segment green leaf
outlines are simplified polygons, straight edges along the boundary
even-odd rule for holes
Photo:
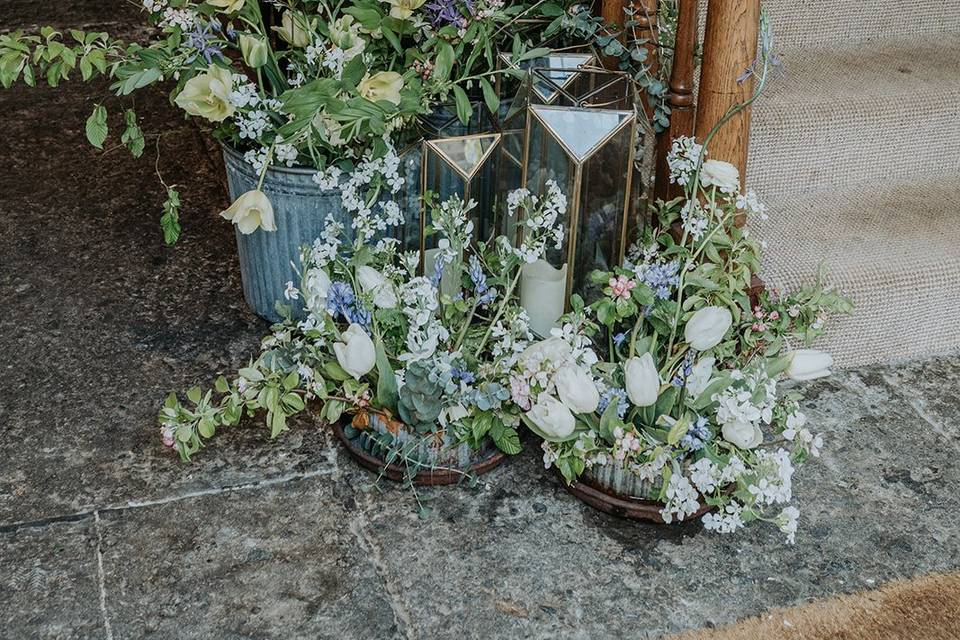
[[[298,387],[300,382],[300,377],[298,371],[291,371],[284,379],[282,383],[284,390],[289,391],[294,389]]]
[[[195,404],[199,403],[202,397],[202,393],[200,387],[194,386],[187,391],[187,398]]]
[[[463,124],[468,124],[473,113],[473,108],[466,93],[463,88],[458,85],[454,85],[453,89],[458,117]]]
[[[108,134],[107,113],[106,108],[101,105],[96,105],[91,115],[86,122],[86,137],[91,144],[98,149],[102,149]]]
[[[684,437],[689,430],[690,425],[687,417],[685,414],[672,426],[668,433],[667,440],[668,444],[675,445]]]
[[[174,188],[168,188],[168,197],[164,204],[164,213],[160,220],[160,224],[164,237],[164,241],[168,246],[177,242],[181,232],[181,227],[179,223],[179,207],[180,205],[179,194]]]
[[[125,120],[126,128],[121,137],[121,141],[130,151],[135,158],[139,158],[143,154],[145,147],[145,140],[142,131],[138,125],[136,113],[131,108],[125,112]]]
[[[486,105],[489,110],[492,114],[497,114],[500,106],[500,99],[499,97],[490,83],[486,78],[481,78],[480,83]]]
[[[490,433],[491,437],[498,448],[508,455],[516,455],[522,451],[519,435],[515,429],[508,427],[504,427],[500,429],[492,429]]]
[[[376,365],[378,374],[376,399],[378,406],[389,409],[396,412],[398,399],[398,386],[396,377],[388,358],[383,344],[381,340],[377,340],[375,345],[376,357]]]
[[[445,41],[441,41],[438,47],[438,50],[434,64],[434,68],[431,75],[434,80],[442,81],[448,79],[452,70],[455,58],[455,52],[451,44]]]
[[[331,361],[327,361],[324,365],[324,370],[328,377],[341,382],[351,379],[351,377],[337,362]]]
[[[215,433],[215,426],[213,422],[206,419],[202,419],[198,425],[198,430],[199,434],[205,438],[211,438]]]
[[[621,421],[618,414],[618,402],[615,400],[610,402],[601,417],[598,432],[603,439],[612,444],[615,440],[613,433],[614,429],[620,425]]]

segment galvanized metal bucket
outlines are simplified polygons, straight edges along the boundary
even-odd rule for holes
[[[273,206],[277,230],[270,233],[259,228],[248,236],[235,229],[245,301],[257,315],[274,322],[279,321],[281,316],[275,311],[277,302],[293,305],[295,316],[302,313],[302,301],[287,301],[283,294],[287,281],[300,285],[296,270],[300,268],[300,248],[313,242],[322,233],[328,213],[349,227],[351,222],[345,217],[339,190],[324,192],[311,180],[316,170],[305,168],[270,167],[267,171],[262,187]],[[239,152],[222,145],[231,200],[234,200],[244,193],[257,188],[259,176]]]

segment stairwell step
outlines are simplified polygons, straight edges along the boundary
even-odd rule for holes
[[[770,202],[770,220],[757,226],[757,234],[766,241],[763,277],[768,286],[785,291],[793,290],[816,275],[822,262],[829,267],[828,281],[853,298],[857,308],[851,316],[832,319],[829,331],[818,346],[833,353],[839,366],[847,367],[960,349],[960,174],[912,182],[884,183]]]
[[[948,41],[923,43],[899,50],[877,49],[822,51],[784,56],[785,74],[772,78],[765,93],[754,106],[748,173],[750,186],[767,197],[784,197],[808,192],[815,189],[831,189],[855,183],[883,182],[934,173],[954,173],[960,169],[960,56],[960,38]]]

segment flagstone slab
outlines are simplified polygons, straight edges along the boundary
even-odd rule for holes
[[[237,428],[187,464],[161,445],[155,416],[167,392],[211,383],[219,372],[228,373],[247,363],[270,326],[245,308],[232,227],[215,214],[228,205],[219,151],[170,104],[160,88],[138,99],[137,108],[146,134],[167,131],[160,143],[163,179],[181,189],[183,237],[175,247],[164,246],[158,223],[166,193],[154,174],[155,140],[141,159],[133,159],[123,148],[104,153],[88,146],[82,129],[93,104],[107,93],[102,83],[96,88],[76,84],[57,90],[44,87],[0,91],[0,107],[8,118],[8,133],[0,160],[0,216],[11,222],[0,236],[0,297],[5,303],[0,319],[0,369],[4,383],[0,388],[0,460],[0,523],[34,521],[108,506],[252,482],[323,468],[326,454],[316,419],[307,416],[293,422],[291,436],[272,442],[263,428]],[[108,100],[115,128],[120,106]]]
[[[116,638],[146,637],[196,639],[217,638],[243,639],[396,638],[407,612],[393,609],[389,592],[378,572],[375,552],[370,548],[362,514],[357,509],[352,488],[333,480],[308,480],[257,491],[240,491],[107,514],[102,519],[105,590],[108,596],[107,612]]]
[[[55,526],[0,533],[0,638],[19,639],[67,640],[104,637],[105,629],[99,605],[99,595],[95,526],[92,518],[81,522],[59,523]]]
[[[655,637],[687,629],[728,623],[776,607],[870,587],[901,577],[956,569],[960,564],[960,499],[953,490],[960,478],[951,452],[939,446],[939,435],[929,429],[876,369],[811,384],[807,409],[814,424],[823,425],[827,440],[826,456],[802,468],[795,477],[796,502],[802,513],[796,545],[786,545],[775,527],[755,526],[732,537],[707,533],[697,524],[668,527],[632,523],[595,512],[566,494],[559,479],[543,471],[532,451],[489,477],[490,489],[476,493],[445,491],[428,526],[405,508],[399,490],[395,502],[381,497],[370,504],[369,518],[380,544],[393,550],[385,559],[391,579],[412,611],[420,637],[548,638]],[[415,606],[437,592],[447,595],[434,609]]]

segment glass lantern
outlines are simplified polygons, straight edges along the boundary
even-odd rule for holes
[[[572,294],[577,293],[589,302],[599,295],[588,278],[593,270],[610,270],[622,263],[626,249],[628,229],[632,229],[634,156],[638,122],[633,101],[633,85],[621,73],[584,73],[577,94],[560,88],[553,104],[531,104],[527,109],[522,182],[534,194],[545,194],[547,181],[555,181],[569,200],[563,223],[565,232],[564,243],[560,249],[551,248],[540,263],[525,266],[521,289],[521,302],[531,315],[534,330],[544,336],[564,311]],[[522,226],[513,222],[518,234],[516,242],[522,242]],[[527,86],[532,86],[537,70],[532,70]]]
[[[522,161],[526,123],[526,109],[531,104],[552,104],[560,95],[561,90],[568,88],[576,82],[581,70],[595,64],[596,58],[591,53],[571,52],[558,52],[514,64],[508,54],[500,54],[501,68],[521,70],[525,74],[519,83],[508,73],[499,73],[497,91],[502,100],[499,115],[501,130],[503,137],[497,169],[497,192],[503,195],[522,186]],[[534,82],[528,83],[527,78],[532,69],[542,70],[542,75]],[[501,232],[510,233],[508,229],[500,229]]]
[[[473,225],[473,240],[484,239],[494,235],[498,223],[490,216],[494,194],[491,188],[493,168],[502,137],[500,133],[488,133],[429,140],[422,142],[421,193],[431,192],[438,203],[457,195],[466,202],[474,200],[479,204],[468,212]],[[425,205],[420,208],[419,221],[419,235],[421,262],[421,272],[430,275],[434,264],[434,257],[438,249],[435,239],[426,235],[428,211]]]

